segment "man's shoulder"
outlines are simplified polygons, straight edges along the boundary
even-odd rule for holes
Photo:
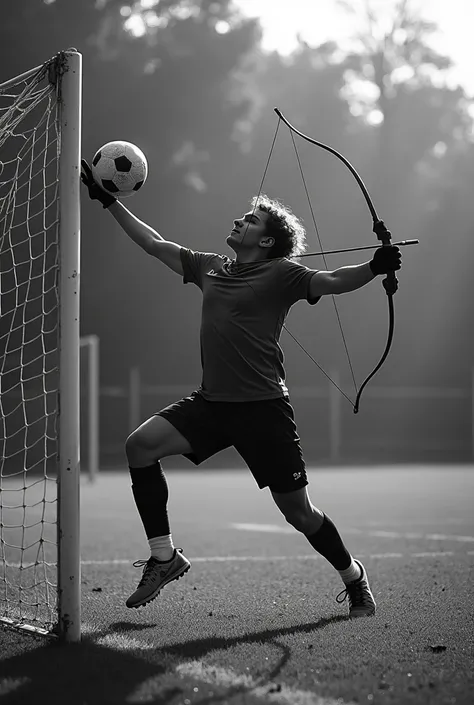
[[[200,264],[204,266],[215,262],[216,264],[223,263],[227,261],[230,261],[229,258],[224,255],[218,253],[196,250],[190,248],[182,247],[182,256],[185,258]]]
[[[278,266],[286,270],[296,270],[301,269],[306,270],[309,268],[297,259],[291,259],[287,257],[277,258]]]

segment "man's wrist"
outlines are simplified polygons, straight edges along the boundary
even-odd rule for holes
[[[376,265],[373,259],[367,264],[369,264],[370,270],[372,274],[374,277],[380,274],[381,273],[375,270],[377,269],[374,269],[374,264],[376,268]]]
[[[117,199],[113,196],[104,191],[103,192],[99,199],[102,204],[104,209],[109,209],[113,204],[117,202]]]

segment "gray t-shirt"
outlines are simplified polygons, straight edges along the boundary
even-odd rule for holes
[[[314,305],[321,298],[309,299],[309,284],[314,271],[285,257],[238,265],[227,257],[220,254],[197,252],[182,247],[183,281],[194,283],[202,290],[203,296],[200,342],[203,374],[200,392],[208,401],[254,401],[278,398],[289,394],[285,382],[284,357],[279,342],[282,326],[291,307],[296,301],[303,299]]]

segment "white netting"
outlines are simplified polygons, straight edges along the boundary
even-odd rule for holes
[[[60,141],[56,82],[49,79],[54,59],[41,68],[0,86],[0,452],[0,617],[50,630],[57,622],[57,468],[58,350],[59,170]]]

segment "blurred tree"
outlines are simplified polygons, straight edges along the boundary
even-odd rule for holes
[[[365,20],[365,29],[355,33],[346,57],[345,87],[343,92],[353,115],[361,117],[377,128],[373,131],[377,136],[376,182],[379,197],[386,202],[396,200],[392,197],[397,194],[398,172],[411,174],[420,160],[441,140],[452,144],[456,132],[462,130],[466,138],[473,122],[465,110],[465,91],[448,87],[446,78],[453,61],[430,47],[430,39],[438,30],[437,24],[422,19],[411,0],[391,0],[392,14],[387,16],[386,4],[382,13],[375,2],[351,3],[341,0],[339,4],[352,14],[356,13]]]
[[[464,383],[470,377],[474,354],[474,336],[466,333],[465,321],[473,316],[471,297],[460,297],[459,284],[470,276],[465,254],[469,244],[466,240],[472,233],[473,207],[464,173],[472,176],[473,130],[473,100],[467,97],[464,90],[449,83],[447,74],[452,67],[451,59],[436,52],[430,44],[430,39],[438,30],[437,24],[421,19],[410,0],[394,0],[391,18],[381,13],[367,0],[362,11],[357,3],[340,2],[349,13],[360,12],[365,18],[365,30],[354,36],[354,49],[347,56],[346,86],[344,92],[353,113],[375,126],[376,150],[373,164],[377,199],[388,222],[393,218],[405,232],[417,228],[417,233],[428,248],[409,255],[419,264],[423,285],[413,292],[413,304],[420,313],[419,326],[413,330],[411,356],[417,380],[436,384],[443,380],[450,383]],[[464,344],[456,353],[456,365],[450,364],[454,350],[448,342],[461,338]],[[438,312],[437,324],[421,312],[431,309]],[[437,277],[426,276],[441,270],[446,274],[442,287]]]

